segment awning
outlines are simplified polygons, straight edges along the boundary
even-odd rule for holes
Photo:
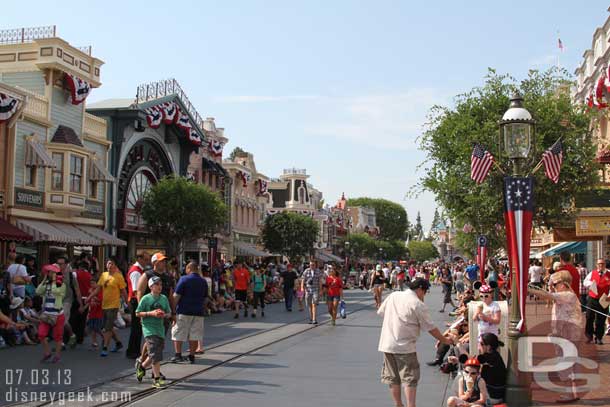
[[[127,246],[127,242],[112,235],[108,233],[101,229],[92,226],[80,225],[76,225],[77,228],[94,237],[101,241],[103,245],[114,246]]]
[[[52,168],[56,166],[51,156],[44,146],[39,140],[36,136],[27,139],[25,153],[25,165],[29,167],[47,167]]]
[[[547,257],[551,257],[557,255],[563,251],[566,251],[570,253],[584,254],[587,250],[587,242],[563,242],[554,246],[539,253],[534,257],[538,258]]]
[[[8,222],[0,218],[0,240],[7,241],[31,241],[32,237],[18,228],[14,226]]]
[[[83,246],[99,246],[103,245],[100,240],[84,232],[71,224],[67,224],[34,220],[23,220],[21,219],[17,221],[17,227],[23,231],[31,235],[36,242],[50,242]]]
[[[94,154],[89,161],[90,165],[89,166],[89,179],[92,181],[111,182],[115,182],[115,178],[108,172],[104,165],[102,165],[97,157]]]
[[[213,160],[203,157],[202,158],[202,168],[203,170],[225,176],[226,177],[229,175],[222,165],[218,163]]]
[[[253,245],[243,242],[234,242],[234,246],[236,255],[243,256],[264,257],[268,257],[272,256],[272,254],[260,250]]]
[[[325,262],[329,262],[342,263],[345,261],[341,258],[331,253],[319,250],[316,253],[315,257],[319,260]]]

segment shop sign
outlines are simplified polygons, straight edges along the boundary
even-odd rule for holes
[[[38,208],[42,209],[44,206],[44,193],[39,191],[25,189],[19,188],[15,188],[15,205],[20,206],[24,206]]]
[[[95,201],[87,200],[85,202],[85,210],[83,216],[88,218],[103,219],[104,217],[104,207],[103,203]]]
[[[604,216],[600,217],[581,217],[577,218],[576,223],[576,236],[601,236],[610,235],[610,216]]]

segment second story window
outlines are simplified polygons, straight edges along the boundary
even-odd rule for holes
[[[77,193],[81,193],[82,189],[83,165],[83,158],[75,155],[71,155],[70,160],[70,192]]]
[[[64,156],[63,153],[52,153],[52,158],[55,165],[52,170],[52,177],[51,181],[52,183],[51,188],[55,191],[63,191],[63,160]]]
[[[30,166],[25,168],[25,185],[30,187],[34,187],[36,186],[37,178],[37,167]]]
[[[89,180],[89,197],[93,199],[97,199],[98,195],[98,182],[99,181]]]

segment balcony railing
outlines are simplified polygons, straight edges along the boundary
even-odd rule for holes
[[[56,37],[56,25],[46,26],[22,28],[0,30],[0,44],[11,44],[31,42],[40,39]]]
[[[24,88],[16,86],[20,92],[27,95],[27,101],[26,105],[24,109],[24,114],[28,115],[35,118],[42,120],[47,120],[49,111],[49,103],[47,99],[43,96],[30,91]]]
[[[107,122],[103,119],[89,113],[85,113],[85,118],[84,127],[85,133],[98,138],[106,139],[107,135]]]

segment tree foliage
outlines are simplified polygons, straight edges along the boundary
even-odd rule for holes
[[[148,229],[166,243],[170,255],[180,256],[184,249],[185,244],[200,238],[211,237],[220,230],[227,217],[227,208],[218,195],[210,191],[206,186],[188,181],[184,178],[171,176],[163,179],[151,187],[145,196],[141,212]]]
[[[398,260],[407,258],[407,250],[403,241],[399,240],[386,241],[382,240],[377,240],[373,238],[366,233],[352,233],[340,242],[339,244],[345,247],[345,243],[349,241],[349,255],[356,258],[385,259]]]
[[[569,94],[569,74],[564,70],[553,68],[544,72],[530,71],[528,77],[520,82],[507,75],[500,75],[490,68],[483,85],[456,97],[454,108],[436,106],[431,109],[426,130],[421,139],[421,149],[428,153],[425,175],[421,180],[421,187],[434,193],[454,225],[461,227],[465,224],[471,225],[470,238],[462,237],[467,249],[474,248],[476,234],[487,234],[492,250],[504,245],[502,190],[503,175],[494,168],[486,180],[478,186],[470,178],[470,158],[474,142],[482,143],[494,156],[499,164],[507,174],[512,173],[509,162],[499,150],[499,121],[508,108],[510,96],[518,90],[524,99],[524,107],[529,110],[536,121],[535,137],[528,167],[532,169],[547,149],[561,136],[564,149],[564,160],[558,185],[554,184],[545,177],[543,168],[535,174],[536,182],[534,194],[536,207],[534,219],[535,226],[545,226],[550,227],[573,222],[574,210],[573,200],[576,195],[594,186],[598,180],[597,165],[594,160],[595,147],[591,137],[591,124],[596,122],[592,114],[572,101]]]
[[[409,225],[407,214],[403,206],[394,202],[388,200],[364,197],[359,198],[354,198],[347,201],[348,207],[369,207],[375,209],[376,215],[376,223],[380,230],[380,238],[383,240],[403,240],[406,238]]]
[[[261,232],[262,239],[267,250],[273,253],[278,253],[287,256],[293,261],[300,257],[312,254],[319,230],[318,223],[309,216],[288,212],[281,212],[267,217]]]
[[[415,224],[411,230],[410,233],[410,238],[416,240],[423,240],[424,238],[424,234],[420,211],[418,211]]]
[[[439,253],[435,246],[431,242],[426,240],[422,241],[411,240],[408,245],[408,249],[410,254],[411,259],[421,262],[429,260],[433,260],[439,257]]]
[[[229,156],[230,161],[234,161],[236,156],[239,155],[243,154],[247,154],[247,151],[244,150],[238,146],[232,150],[232,151]]]
[[[439,213],[438,208],[435,208],[435,210],[428,237],[429,241],[435,239],[438,235],[438,233],[437,228],[441,221],[441,217]]]

